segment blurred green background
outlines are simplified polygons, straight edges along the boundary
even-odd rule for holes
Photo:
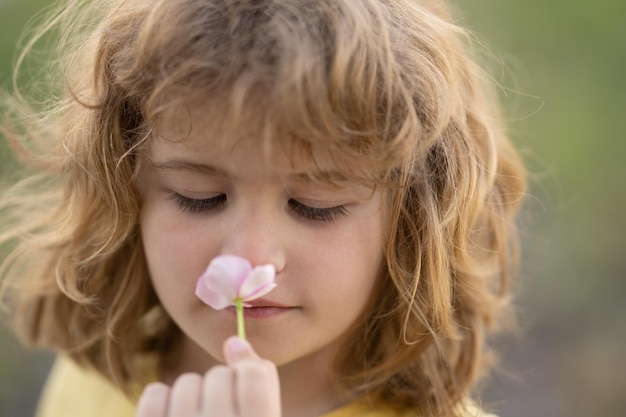
[[[502,417],[543,416],[626,416],[626,220],[626,80],[626,2],[622,0],[601,0],[593,2],[557,0],[506,1],[502,0],[457,0],[460,22],[473,30],[490,51],[485,55],[502,90],[512,135],[526,157],[531,173],[530,195],[521,223],[524,242],[524,257],[517,298],[524,332],[521,338],[503,340],[504,361],[485,390],[485,401],[494,404]],[[26,351],[17,345],[5,328],[0,328],[0,417],[30,417],[51,359],[50,353]],[[10,72],[18,38],[30,16],[51,2],[42,0],[0,0],[0,85],[10,90]],[[6,150],[0,145],[1,176],[10,176],[14,167],[6,160]]]

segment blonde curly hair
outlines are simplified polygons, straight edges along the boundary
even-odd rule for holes
[[[141,158],[136,157],[165,110],[194,100],[219,103],[233,123],[244,123],[241,116],[253,106],[262,110],[265,141],[279,141],[297,154],[314,146],[326,146],[354,178],[385,188],[390,216],[384,269],[368,307],[344,341],[334,369],[338,387],[351,393],[375,392],[386,400],[414,407],[425,415],[453,415],[491,364],[485,338],[509,316],[511,281],[518,260],[514,219],[524,195],[525,175],[522,161],[508,139],[491,81],[473,60],[471,36],[454,22],[444,4],[436,0],[119,0],[87,3],[69,0],[44,29],[64,26],[62,68],[65,88],[56,101],[30,114],[27,128],[5,122],[5,137],[39,171],[3,193],[0,241],[11,247],[2,264],[3,295],[18,333],[30,345],[53,348],[95,368],[123,388],[138,377],[133,358],[151,352],[164,355],[182,335],[160,306],[150,283],[139,231],[140,198],[134,181]],[[24,109],[24,98],[14,94],[11,106]]]

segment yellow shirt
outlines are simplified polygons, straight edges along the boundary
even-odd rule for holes
[[[124,394],[107,380],[95,371],[80,367],[70,360],[62,357],[57,360],[51,372],[41,399],[36,417],[135,417],[135,404],[128,399]],[[417,417],[414,411],[400,410],[381,404],[373,403],[369,400],[359,400],[319,417]],[[477,413],[475,409],[469,416],[491,417],[490,415]],[[153,366],[151,371],[153,375],[148,375],[151,380],[156,380],[156,371]]]

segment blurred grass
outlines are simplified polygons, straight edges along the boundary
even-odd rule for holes
[[[491,396],[508,402],[499,408],[503,416],[611,416],[626,415],[625,383],[626,367],[621,355],[626,351],[626,226],[626,171],[624,161],[626,146],[623,124],[626,108],[626,2],[619,0],[602,0],[597,2],[545,1],[504,2],[496,0],[459,2],[467,11],[466,20],[488,40],[491,49],[500,53],[519,89],[524,95],[509,93],[505,100],[512,118],[512,131],[519,146],[530,150],[528,161],[533,174],[530,192],[533,196],[527,205],[531,220],[524,232],[524,264],[520,284],[521,317],[527,328],[526,336],[509,349],[508,369],[520,376],[520,382],[501,376],[490,389]]]
[[[513,136],[526,155],[532,173],[530,195],[521,229],[524,239],[524,256],[518,301],[525,337],[508,343],[502,372],[497,374],[486,392],[487,401],[495,401],[502,416],[626,416],[626,366],[622,358],[626,348],[626,222],[625,116],[626,110],[626,4],[623,0],[585,2],[528,0],[521,2],[494,0],[458,0],[461,23],[472,28],[490,49],[496,80],[500,82]],[[6,333],[0,336],[0,417],[26,416],[30,413],[49,362],[49,356],[22,351]],[[7,88],[15,44],[29,15],[51,2],[40,0],[0,0],[0,85]],[[4,176],[8,175],[6,161],[1,160]]]
[[[36,402],[52,360],[51,353],[26,350],[20,346],[10,332],[5,323],[0,322],[0,417],[28,417],[33,415],[36,406]],[[51,4],[50,0],[0,0],[0,89],[12,91],[11,80],[11,69],[17,52],[16,47],[19,39],[25,28],[27,21],[38,11]],[[16,172],[17,168],[15,160],[8,151],[4,140],[0,140],[0,173],[1,183],[18,176]]]

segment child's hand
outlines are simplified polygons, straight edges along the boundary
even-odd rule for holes
[[[181,375],[175,382],[171,388],[161,383],[154,383],[147,386],[139,400],[136,417],[281,417],[279,382],[276,368],[272,362],[259,358],[253,350],[249,343],[237,337],[231,337],[224,343],[224,352],[228,365],[218,365],[209,370],[204,376],[190,373]]]

